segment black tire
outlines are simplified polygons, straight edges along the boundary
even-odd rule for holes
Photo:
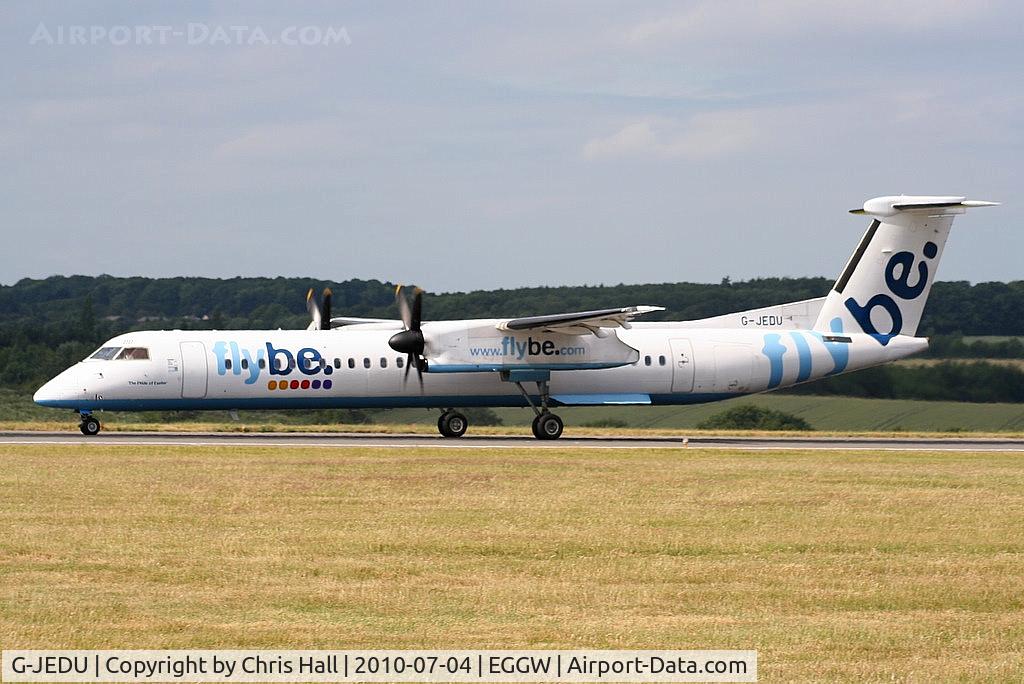
[[[447,429],[447,421],[449,413],[444,411],[438,419],[437,423],[437,427],[440,434],[445,437],[451,437]]]
[[[445,437],[456,438],[463,436],[468,428],[468,421],[466,416],[456,411],[452,411],[443,415],[444,427],[441,432]],[[439,420],[439,430],[441,422]]]
[[[95,418],[90,416],[83,419],[80,425],[80,430],[84,436],[95,436],[101,431],[101,423]]]
[[[559,438],[562,434],[564,427],[563,421],[556,414],[550,413],[543,413],[534,420],[534,434],[538,439],[547,440],[554,440]]]

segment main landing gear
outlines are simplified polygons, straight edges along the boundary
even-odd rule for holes
[[[550,397],[548,380],[541,380],[536,382],[541,398],[541,404],[540,409],[535,405],[520,381],[515,383],[535,415],[532,425],[532,432],[537,439],[546,440],[558,439],[562,434],[564,426],[562,419],[555,414],[550,412],[548,405]]]
[[[537,439],[548,440],[558,439],[562,434],[564,426],[562,419],[557,415],[545,410],[535,416],[532,425],[532,430],[533,434]]]
[[[537,439],[546,440],[558,439],[563,433],[564,425],[561,418],[550,411],[548,406],[550,398],[549,385],[547,380],[540,380],[536,381],[541,400],[539,408],[534,402],[520,381],[508,380],[514,383],[519,389],[527,403],[534,412],[535,417],[532,423],[532,432]],[[463,436],[468,428],[468,421],[465,415],[454,409],[449,408],[444,410],[438,420],[437,425],[440,434],[444,437],[455,438]]]
[[[468,421],[465,415],[453,409],[446,409],[439,418],[437,424],[440,434],[445,437],[452,438],[457,438],[463,436],[468,428]]]
[[[95,436],[100,432],[101,426],[100,421],[90,414],[82,413],[81,416],[81,420],[79,428],[83,435],[90,436]]]

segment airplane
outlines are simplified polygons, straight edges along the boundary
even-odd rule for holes
[[[329,289],[319,303],[310,290],[307,301],[312,321],[307,330],[167,331],[129,332],[109,340],[87,358],[57,375],[34,394],[36,404],[78,412],[82,434],[97,435],[101,428],[96,411],[289,409],[421,407],[441,409],[436,426],[443,437],[462,437],[470,422],[456,407],[521,407],[533,410],[533,435],[542,440],[558,439],[565,424],[552,408],[573,406],[672,405],[704,403],[783,388],[900,359],[927,349],[928,340],[915,335],[954,216],[973,208],[998,204],[952,196],[886,196],[869,200],[850,213],[871,217],[870,225],[827,296],[697,320],[669,322],[635,322],[636,317],[664,309],[656,306],[632,306],[591,311],[500,319],[422,321],[422,289],[397,288],[400,320],[331,317]],[[410,371],[416,370],[417,383],[408,382]]]

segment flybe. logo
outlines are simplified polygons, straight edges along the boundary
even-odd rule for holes
[[[899,306],[890,294],[882,293],[873,296],[862,306],[852,296],[844,301],[846,307],[864,332],[873,336],[884,346],[894,337],[900,334],[903,324],[903,317]],[[892,255],[886,265],[884,275],[886,285],[891,294],[908,301],[918,298],[927,288],[929,273],[928,265],[924,260],[917,262],[916,255],[908,251],[902,251]],[[873,310],[879,307],[883,308],[891,319],[891,330],[882,334],[872,322],[871,315]],[[923,253],[926,259],[931,260],[938,255],[938,246],[930,241],[923,246]],[[910,284],[914,263],[917,265],[915,283]]]
[[[217,340],[211,348],[217,360],[217,374],[223,376],[229,373],[238,376],[244,376],[244,383],[248,385],[256,384],[265,369],[270,376],[289,376],[296,370],[303,376],[332,375],[333,367],[326,363],[319,351],[309,347],[300,349],[294,353],[287,349],[275,347],[269,342],[254,351],[240,346],[234,341],[225,342]],[[282,379],[273,378],[268,383],[268,389],[330,389],[333,382],[329,379]]]

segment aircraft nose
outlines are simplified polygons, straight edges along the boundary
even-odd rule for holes
[[[33,397],[34,402],[43,406],[52,405],[65,399],[68,393],[63,386],[66,383],[57,383],[61,378],[59,376],[43,384],[35,393]]]
[[[85,392],[78,380],[77,373],[71,368],[54,377],[39,388],[33,396],[33,401],[38,404],[44,406],[61,408],[70,406],[69,402],[74,402],[83,398]]]
[[[33,394],[33,401],[38,404],[42,405],[46,402],[56,399],[52,385],[52,381],[49,381],[42,386]]]

